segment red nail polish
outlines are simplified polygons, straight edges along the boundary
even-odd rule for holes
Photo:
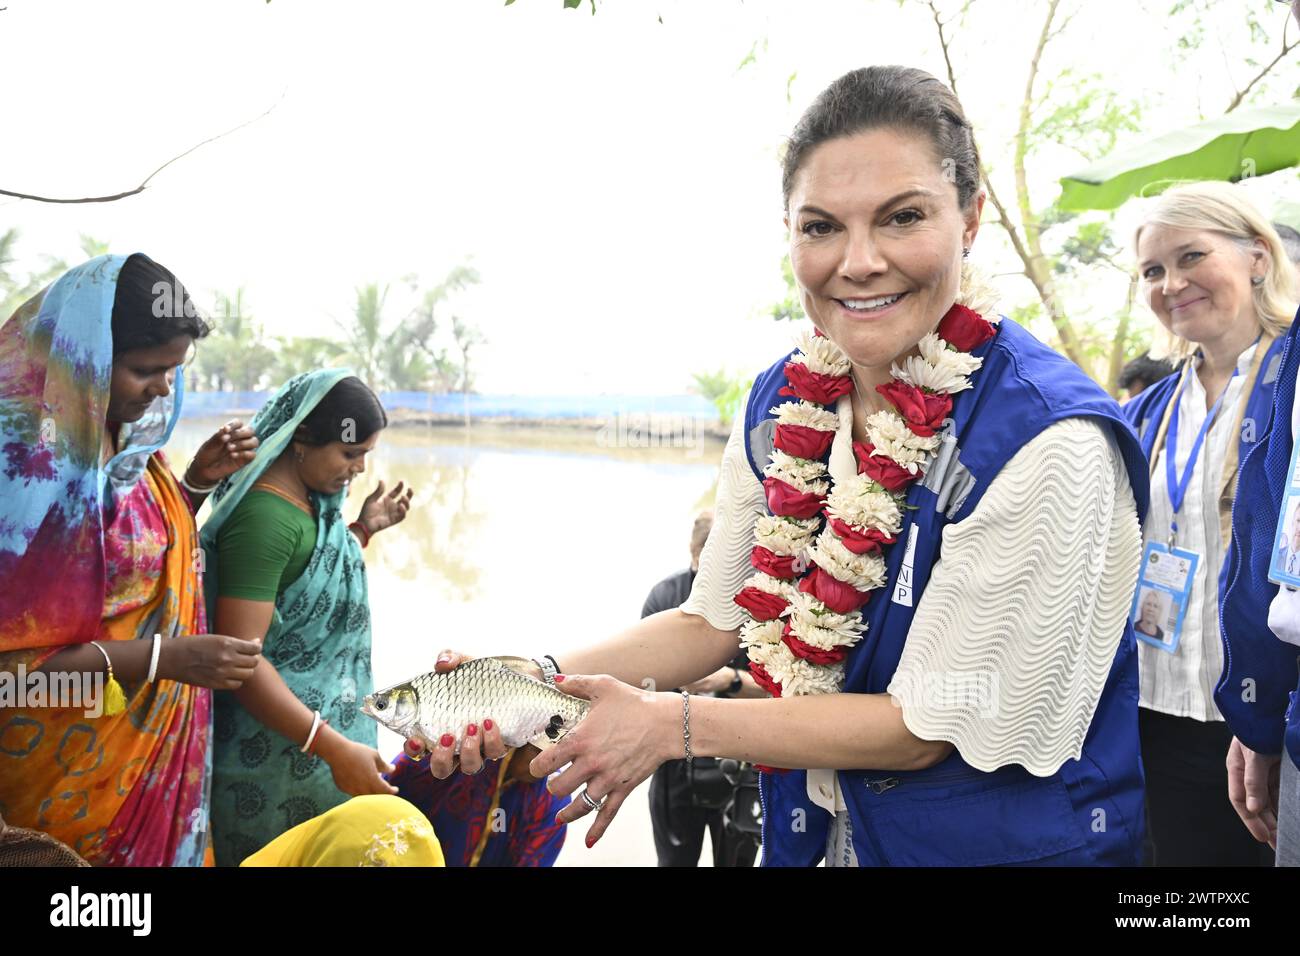
[[[493,729],[493,723],[491,719],[484,719],[484,730],[489,731]]]
[[[557,683],[562,683],[565,679],[565,675],[557,674],[553,680]]]
[[[594,838],[588,836],[585,840],[586,847],[591,848],[595,842]]]
[[[472,723],[468,725],[467,732],[468,736],[476,736],[477,732],[477,725]]]
[[[449,748],[453,746],[454,742],[454,737],[450,734],[444,734],[440,739],[441,746]]]

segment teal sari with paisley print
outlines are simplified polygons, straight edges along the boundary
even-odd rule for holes
[[[316,545],[302,574],[277,595],[272,622],[264,639],[263,653],[298,698],[348,738],[373,748],[377,745],[377,724],[360,716],[358,702],[372,690],[371,633],[366,574],[360,546],[341,516],[346,490],[330,495],[312,493],[317,525]],[[286,831],[348,800],[348,795],[336,788],[329,765],[318,757],[300,752],[301,741],[288,741],[249,715],[231,692],[217,692],[215,705],[212,829],[217,865],[233,866]],[[288,381],[258,413],[251,424],[261,444],[254,462],[220,484],[212,496],[213,510],[200,533],[206,556],[209,615],[215,614],[217,543],[222,526],[268,466],[284,451],[298,425],[334,385],[353,374],[349,369],[330,369],[303,374]]]

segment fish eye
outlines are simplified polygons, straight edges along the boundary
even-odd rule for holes
[[[378,698],[374,705],[376,709],[381,711],[387,708],[387,698]]]

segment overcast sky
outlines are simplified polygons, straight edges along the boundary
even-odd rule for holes
[[[20,227],[19,268],[48,253],[75,260],[79,232],[110,241],[117,252],[145,251],[174,270],[207,306],[214,291],[244,286],[251,312],[274,335],[319,334],[350,313],[356,284],[391,281],[390,321],[410,306],[400,279],[414,273],[430,285],[457,263],[472,261],[484,281],[457,305],[489,338],[477,361],[482,392],[682,392],[693,372],[720,367],[752,374],[786,348],[792,331],[761,316],[783,292],[778,147],[802,109],[834,76],[863,64],[897,62],[945,73],[928,10],[893,0],[713,0],[600,3],[599,12],[563,10],[560,0],[443,0],[415,3],[225,0],[178,3],[7,0],[0,18],[0,94],[5,118],[0,187],[63,197],[129,189],[168,158],[275,105],[271,115],[169,166],[143,195],[111,204],[60,206],[0,200],[0,228]],[[1231,94],[1224,71],[1245,77],[1247,68],[1209,47],[1191,66],[1174,72],[1160,3],[1091,0],[1043,63],[1049,77],[1071,64],[1103,70],[1123,89],[1161,92],[1145,136],[1217,113]],[[1026,0],[980,0],[954,40],[960,91],[987,157],[1002,167],[1043,5]],[[1003,238],[987,224],[973,256],[997,273],[1017,270]],[[1041,188],[1082,164],[1076,156],[1042,156],[1031,173]],[[1244,41],[1234,3],[1219,3],[1219,29]],[[1267,193],[1296,192],[1295,175],[1268,177]],[[1288,12],[1282,4],[1246,0],[1279,24]],[[1027,285],[1010,278],[1004,287],[1010,301],[1026,301]],[[1122,282],[1106,301],[1122,302]]]

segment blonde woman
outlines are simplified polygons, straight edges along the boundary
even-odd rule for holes
[[[1207,181],[1167,191],[1145,217],[1135,236],[1140,284],[1148,306],[1173,339],[1171,358],[1182,363],[1180,373],[1157,383],[1124,408],[1151,463],[1151,507],[1144,524],[1144,570],[1166,553],[1183,557],[1190,573],[1163,579],[1181,605],[1174,634],[1162,642],[1139,640],[1141,750],[1147,777],[1149,825],[1157,865],[1259,865],[1268,863],[1268,854],[1244,828],[1227,797],[1225,759],[1232,737],[1214,700],[1225,662],[1219,627],[1220,574],[1228,550],[1238,469],[1267,424],[1285,336],[1292,319],[1294,273],[1275,230],[1236,185]]]

